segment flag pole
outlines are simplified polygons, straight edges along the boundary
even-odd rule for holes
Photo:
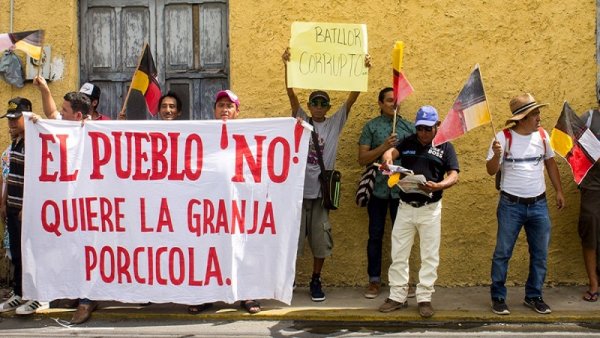
[[[394,108],[393,122],[392,127],[392,134],[395,134],[396,125],[396,121],[397,115],[398,104],[396,104]]]
[[[41,70],[44,64],[45,54],[44,49],[45,33],[43,30],[42,37],[40,43],[41,52],[40,54],[40,58],[37,69],[37,76],[39,77],[41,73]]]
[[[394,47],[392,54],[392,71],[397,70],[399,74],[402,68],[403,58],[403,51],[404,45],[403,41],[396,41]],[[395,96],[399,94],[395,92],[397,88],[394,87],[394,98],[395,102],[393,118],[392,131],[392,136],[396,133],[395,129],[396,129],[397,114],[399,103],[398,98]],[[393,80],[395,83],[395,79],[393,76]],[[398,69],[395,69],[396,65]]]
[[[485,102],[487,109],[490,114],[490,123],[492,127],[494,139],[495,140],[497,141],[496,136],[496,130],[493,119],[491,109],[490,111],[489,104],[487,98],[487,94],[485,88],[483,77],[481,73],[481,70],[478,63],[475,67],[479,68],[482,85],[484,96],[486,98]]]
[[[122,120],[126,119],[126,114],[125,112],[128,100],[129,97],[132,89],[132,87],[131,82],[121,110],[119,113],[118,119]],[[137,65],[135,69],[134,75],[132,76],[132,80],[140,66],[144,53],[149,43],[145,42],[141,53],[138,59]]]

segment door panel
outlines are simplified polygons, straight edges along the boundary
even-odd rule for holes
[[[158,78],[163,94],[172,89],[183,100],[182,119],[213,119],[212,101],[217,91],[228,88],[229,80],[228,43],[228,2],[220,0],[80,0],[81,49],[80,58],[81,63],[80,76],[81,83],[89,81],[99,86],[102,90],[99,111],[113,118],[117,117],[127,93],[129,83],[137,66],[144,42],[149,42],[158,72]],[[148,112],[128,110],[129,119],[153,119]],[[130,96],[128,106],[141,100]]]

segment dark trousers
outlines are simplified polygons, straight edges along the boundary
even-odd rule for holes
[[[12,261],[14,268],[14,293],[19,296],[23,296],[22,287],[22,267],[21,244],[21,222],[19,219],[19,209],[11,208],[7,208],[7,227],[9,235],[10,246],[10,250],[12,257]]]
[[[399,203],[399,199],[381,199],[371,195],[367,208],[369,219],[369,237],[367,247],[368,268],[367,270],[370,281],[376,281],[381,277],[382,254],[382,245],[384,234],[386,216],[389,208],[389,210],[392,222],[392,227],[395,220]]]

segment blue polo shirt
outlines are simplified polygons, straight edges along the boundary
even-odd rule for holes
[[[400,155],[402,166],[413,171],[415,175],[420,174],[424,175],[427,181],[437,182],[441,182],[444,178],[447,172],[453,170],[459,171],[459,166],[458,161],[454,147],[449,141],[436,147],[432,147],[431,144],[423,145],[418,141],[416,133],[407,138],[396,147]],[[421,194],[412,193],[408,194],[400,191],[400,197],[403,201],[410,202],[414,201],[421,202],[436,202],[442,198],[442,190],[433,192],[431,198]]]

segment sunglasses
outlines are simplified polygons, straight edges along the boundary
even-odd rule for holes
[[[431,132],[433,130],[433,126],[420,126],[422,125],[416,127],[417,132],[418,131],[424,131]]]
[[[318,100],[312,100],[314,101],[310,101],[309,104],[314,107],[320,106],[324,108],[326,108],[330,106],[330,103],[328,101]]]

